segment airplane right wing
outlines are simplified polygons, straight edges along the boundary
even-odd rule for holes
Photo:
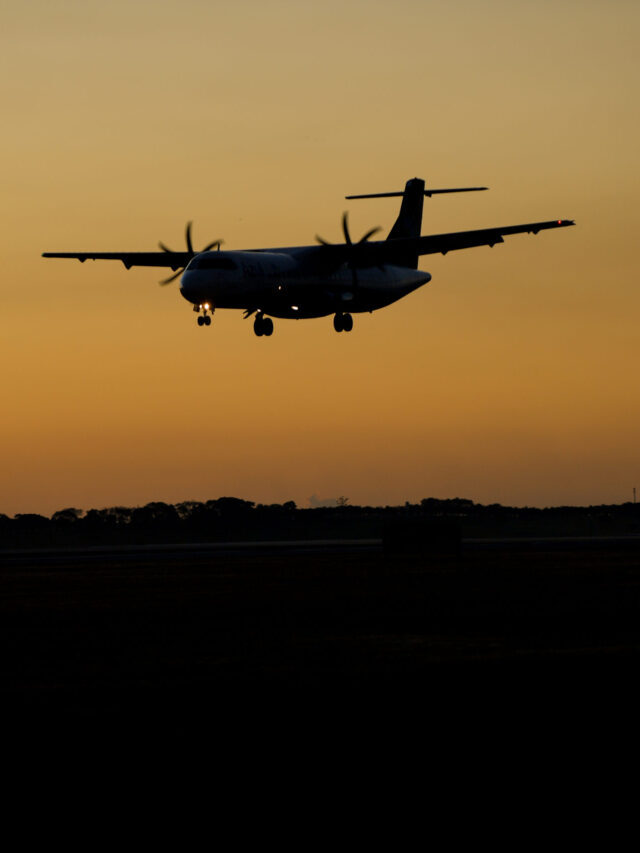
[[[185,267],[193,256],[194,252],[179,252],[156,251],[152,252],[43,252],[41,257],[50,258],[59,258],[76,259],[82,262],[89,260],[120,260],[127,269],[136,266],[166,267],[176,270]]]

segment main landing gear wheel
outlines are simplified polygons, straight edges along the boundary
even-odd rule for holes
[[[343,331],[348,332],[352,330],[353,326],[353,318],[349,313],[341,314],[337,313],[334,317],[333,324],[336,332],[341,332]]]
[[[258,336],[272,336],[274,329],[274,327],[272,319],[261,314],[256,316],[254,323],[254,333]]]
[[[199,315],[197,318],[197,323],[200,327],[205,325],[207,326],[211,325],[211,317],[208,315]]]

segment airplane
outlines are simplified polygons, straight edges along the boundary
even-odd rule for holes
[[[418,269],[419,256],[487,245],[491,247],[504,241],[504,236],[572,226],[574,221],[561,219],[485,229],[421,236],[421,228],[424,198],[446,193],[484,191],[488,187],[468,187],[448,189],[429,189],[421,178],[407,180],[403,191],[345,196],[348,200],[393,197],[402,197],[399,215],[385,240],[370,240],[381,228],[372,228],[357,241],[352,240],[346,212],[342,218],[343,243],[333,244],[318,236],[314,245],[232,251],[221,251],[222,240],[215,240],[198,252],[193,247],[190,222],[186,227],[186,251],[173,251],[161,242],[156,252],[45,252],[42,257],[57,258],[120,260],[128,270],[132,266],[168,267],[175,273],[159,283],[165,285],[180,277],[180,294],[192,304],[199,326],[211,326],[211,317],[217,309],[243,309],[245,319],[255,315],[253,327],[256,336],[272,336],[274,329],[273,318],[288,319],[316,318],[332,315],[335,332],[350,332],[353,327],[353,314],[376,311],[399,300],[431,280],[430,273]]]

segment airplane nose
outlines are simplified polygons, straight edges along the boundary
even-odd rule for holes
[[[194,299],[196,280],[197,276],[191,270],[185,270],[180,280],[179,285],[180,292],[183,297],[190,301]]]
[[[180,288],[184,289],[185,286],[189,286],[192,282],[193,284],[194,274],[190,269],[186,269],[182,275],[180,281]]]

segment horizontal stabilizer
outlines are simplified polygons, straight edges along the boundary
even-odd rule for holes
[[[478,191],[483,191],[488,189],[488,187],[468,187],[464,188],[436,189],[423,189],[424,196],[428,197],[437,194]],[[345,196],[346,200],[372,198],[395,197],[403,197],[406,191],[396,191],[398,192],[376,193]]]

